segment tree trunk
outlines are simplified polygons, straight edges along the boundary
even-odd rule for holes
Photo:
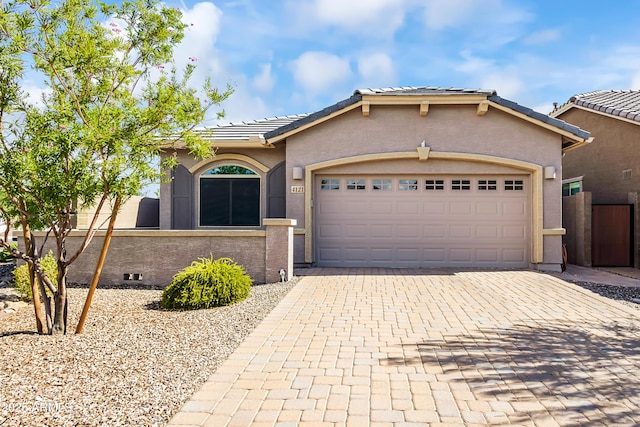
[[[103,245],[86,299],[76,330],[76,334],[82,333],[95,290],[97,286],[105,259],[107,254],[120,205],[121,203],[121,198],[117,196],[112,211],[112,215],[104,238]]]
[[[67,313],[68,309],[67,306],[68,302],[67,299],[66,278],[67,268],[65,264],[59,261],[58,266],[58,273],[57,278],[58,282],[57,286],[57,290],[54,296],[54,305],[55,309],[54,314],[52,330],[52,334],[56,335],[61,334],[66,334],[67,324]]]
[[[36,323],[38,334],[44,334],[44,326],[45,322],[42,316],[42,309],[39,289],[33,265],[29,264],[28,267],[31,289],[32,289],[32,298]],[[35,244],[33,241],[30,228],[24,216],[22,219],[23,236],[26,254],[33,259],[35,252]]]

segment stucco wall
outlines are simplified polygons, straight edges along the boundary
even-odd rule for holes
[[[228,164],[236,164],[250,168],[256,172],[261,178],[261,206],[262,210],[261,215],[261,219],[266,216],[266,172],[262,171],[244,160],[233,160],[232,158],[246,156],[256,161],[269,169],[274,167],[285,160],[285,148],[283,144],[274,148],[228,149],[216,149],[216,156],[208,159],[197,159],[189,155],[188,150],[177,150],[177,161],[188,169],[192,169],[197,166],[197,170],[193,170],[194,190],[194,214],[198,215],[198,204],[199,196],[197,183],[200,174],[217,165]],[[171,229],[171,189],[170,174],[167,172],[167,181],[160,186],[160,229],[167,230]],[[193,223],[198,224],[197,218]]]
[[[496,156],[534,163],[543,167],[552,166],[556,168],[557,179],[543,181],[544,206],[543,219],[543,228],[560,228],[562,223],[561,214],[561,139],[559,135],[506,113],[491,108],[484,116],[476,115],[476,106],[446,106],[432,105],[426,117],[419,116],[418,106],[371,106],[370,117],[364,117],[360,109],[356,109],[297,134],[287,139],[287,188],[292,185],[302,185],[302,182],[291,180],[292,168],[342,158],[373,153],[401,152],[415,151],[422,141],[433,151],[467,153]],[[492,170],[492,166],[468,162],[458,162],[454,165],[443,166],[441,161],[432,164],[429,160],[425,162],[406,162],[407,167],[414,173],[427,173],[439,169],[458,170],[467,173],[485,173]],[[299,226],[305,226],[304,194],[288,194],[287,205],[287,217],[297,219]],[[544,241],[544,263],[559,264],[561,257],[561,236],[545,236]],[[401,168],[401,163],[394,161],[388,164],[393,169]],[[298,250],[296,246],[296,262],[301,262]],[[390,171],[385,164],[384,171]],[[355,166],[361,169],[368,166]]]
[[[628,203],[628,193],[640,191],[640,124],[634,124],[600,114],[576,108],[572,108],[558,117],[563,120],[576,125],[591,132],[594,139],[592,143],[578,149],[567,152],[563,159],[564,178],[583,176],[583,191],[588,191],[592,193],[593,203]],[[623,170],[632,170],[632,175],[630,179],[623,179]]]
[[[173,275],[200,257],[209,257],[212,253],[214,258],[228,257],[244,267],[248,274],[258,283],[265,282],[265,255],[266,245],[265,240],[266,232],[262,230],[230,233],[188,230],[158,231],[129,230],[114,232],[100,280],[101,285],[112,285],[125,283],[132,284],[165,286],[169,284]],[[105,232],[99,232],[81,256],[70,267],[68,277],[71,282],[89,283],[93,275],[98,257],[102,247]],[[80,233],[74,231],[67,241],[68,254],[72,254],[81,242],[82,237]],[[142,281],[123,281],[124,274],[142,274]]]

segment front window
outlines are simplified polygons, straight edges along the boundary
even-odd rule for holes
[[[240,165],[225,165],[213,168],[203,173],[200,177],[200,226],[260,226],[260,177],[253,171]]]
[[[562,183],[562,196],[565,197],[572,196],[580,192],[582,192],[582,181],[581,179],[579,180],[572,181],[568,180]]]

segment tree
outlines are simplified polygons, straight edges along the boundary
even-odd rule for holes
[[[164,7],[156,0],[126,0],[119,4],[109,4],[94,0],[64,0],[55,4],[45,0],[15,0],[3,3],[0,20],[0,211],[7,223],[22,226],[25,249],[19,251],[11,248],[6,236],[0,237],[0,244],[29,264],[33,278],[32,285],[36,325],[40,333],[66,333],[68,308],[66,285],[67,270],[93,239],[100,212],[113,202],[112,224],[122,203],[162,176],[168,168],[175,166],[175,158],[170,156],[157,168],[154,161],[168,142],[181,140],[195,156],[203,158],[213,155],[211,147],[191,130],[203,121],[207,110],[219,104],[233,92],[229,86],[223,91],[213,88],[208,79],[200,90],[190,87],[195,66],[192,62],[180,71],[172,63],[174,49],[183,38],[185,27],[178,9]],[[79,248],[67,252],[66,239],[71,231],[74,209],[96,204],[95,214]],[[58,269],[56,286],[40,267],[40,254],[47,239],[54,240]],[[33,100],[23,88],[27,76],[31,79],[39,79],[46,88],[40,100]],[[33,230],[46,230],[43,242],[37,242]],[[98,264],[95,283],[101,269]]]

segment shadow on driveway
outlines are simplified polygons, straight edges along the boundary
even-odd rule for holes
[[[597,329],[590,325],[591,332],[551,323],[543,327],[520,325],[507,329],[481,329],[471,335],[450,336],[445,341],[434,339],[417,344],[419,356],[412,359],[392,358],[384,360],[383,364],[399,366],[424,365],[437,375],[450,376],[449,381],[466,383],[478,400],[510,402],[517,412],[526,412],[521,421],[526,422],[536,418],[536,411],[566,420],[563,425],[577,426],[592,425],[640,425],[640,415],[637,410],[640,406],[640,355],[640,340],[637,329],[630,329],[614,323]],[[551,407],[530,408],[518,411],[518,402],[525,401],[547,402]]]

